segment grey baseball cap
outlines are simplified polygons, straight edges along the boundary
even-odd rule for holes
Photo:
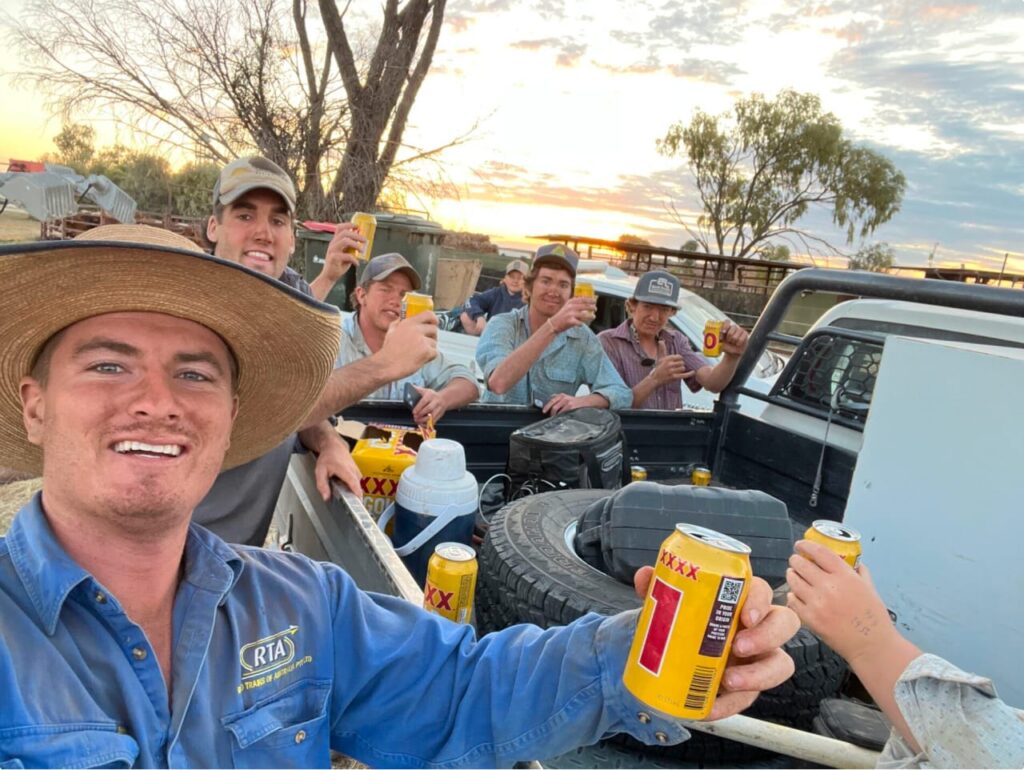
[[[510,262],[509,262],[505,269],[505,273],[507,276],[510,272],[517,271],[526,275],[529,271],[529,265],[524,260],[516,259]]]
[[[263,157],[256,156],[234,160],[222,169],[213,189],[213,198],[214,204],[230,205],[245,194],[255,189],[266,189],[276,193],[283,199],[287,206],[290,214],[294,215],[296,206],[296,194],[293,182],[287,173],[275,163]]]
[[[359,285],[365,289],[371,282],[383,280],[396,271],[403,271],[410,280],[414,291],[418,291],[421,287],[421,280],[419,274],[400,253],[387,253],[372,258],[366,265],[360,277]]]
[[[568,270],[575,279],[579,257],[572,248],[560,243],[549,243],[538,248],[533,259],[533,269],[543,266],[559,267]]]
[[[657,270],[645,273],[641,275],[634,289],[633,299],[650,304],[663,305],[679,309],[679,300],[680,284],[678,279],[673,275],[665,271]]]

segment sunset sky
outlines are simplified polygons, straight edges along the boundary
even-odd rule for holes
[[[908,178],[902,210],[871,239],[890,243],[900,264],[923,264],[936,243],[936,263],[975,264],[998,269],[1009,251],[1008,269],[1024,273],[1024,0],[960,3],[752,0],[748,2],[647,0],[575,2],[552,0],[449,0],[446,22],[434,63],[412,114],[406,140],[421,147],[442,144],[481,121],[471,141],[446,153],[447,174],[460,190],[459,199],[426,202],[432,217],[449,227],[485,232],[506,245],[528,245],[527,235],[557,231],[612,239],[625,231],[640,234],[661,246],[678,247],[688,237],[666,210],[669,201],[695,217],[699,205],[680,163],[657,155],[655,142],[675,120],[687,121],[697,107],[716,114],[730,108],[736,97],[759,91],[769,96],[786,87],[819,94],[825,108],[837,114],[850,137],[887,155]],[[59,125],[33,93],[12,90],[3,72],[18,69],[11,57],[0,64],[0,157],[34,157],[49,149]],[[814,234],[842,245],[842,238],[818,212],[803,222]],[[371,16],[380,4],[354,0],[357,11]],[[101,129],[101,140],[115,138],[108,127]]]

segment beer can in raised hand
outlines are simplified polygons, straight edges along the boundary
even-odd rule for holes
[[[575,284],[573,294],[574,297],[587,297],[592,299],[595,298],[595,290],[593,284],[580,282]]]
[[[703,352],[705,356],[714,357],[720,356],[722,352],[721,337],[723,325],[723,321],[707,321],[704,328],[703,345]]]
[[[855,569],[859,564],[862,552],[861,543],[861,534],[854,529],[838,522],[827,520],[815,520],[804,534],[804,539],[819,543],[827,547],[838,555],[848,564]]]
[[[478,569],[477,559],[473,548],[465,544],[456,542],[446,542],[438,544],[428,562],[428,568],[424,593],[424,609],[447,618],[457,623],[470,623]]]
[[[402,309],[401,316],[403,319],[411,317],[424,312],[432,312],[434,308],[433,299],[430,295],[423,294],[415,292],[407,292],[402,299]]]
[[[357,249],[349,249],[348,251],[356,255],[361,259],[369,259],[372,255],[372,249],[377,223],[375,216],[371,214],[363,212],[356,212],[351,219],[351,223],[356,225],[359,231],[366,239],[366,243],[364,251],[360,254]]]
[[[714,704],[752,576],[748,545],[712,530],[694,525],[676,524],[676,530],[662,544],[623,675],[624,684],[633,695],[649,706],[674,717],[697,720],[708,716]]]

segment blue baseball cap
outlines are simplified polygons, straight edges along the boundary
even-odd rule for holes
[[[632,299],[650,304],[669,306],[675,308],[679,308],[679,300],[680,284],[678,279],[670,273],[662,270],[646,272],[639,278],[633,293]]]
[[[546,265],[566,269],[575,279],[579,258],[578,254],[572,248],[560,243],[549,243],[538,248],[533,259],[533,270]]]

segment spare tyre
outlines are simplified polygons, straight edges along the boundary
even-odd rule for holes
[[[627,585],[595,569],[577,556],[571,545],[576,524],[586,507],[610,494],[605,490],[569,490],[536,495],[511,503],[496,514],[480,553],[480,570],[478,582],[478,628],[481,635],[521,621],[546,627],[566,624],[591,611],[607,615],[639,607],[641,602],[631,585]],[[690,740],[676,747],[664,748],[678,758],[727,764],[770,754],[764,750],[694,731]],[[801,676],[801,665],[819,660],[812,648],[817,648],[818,639],[808,631],[803,630],[784,647],[797,664],[796,678]],[[768,711],[761,711],[762,695],[745,714],[788,724],[786,705],[773,699],[768,704]],[[799,680],[817,682],[828,688],[835,677],[817,677],[811,671]],[[816,691],[800,694],[813,702],[834,695],[836,691]]]

